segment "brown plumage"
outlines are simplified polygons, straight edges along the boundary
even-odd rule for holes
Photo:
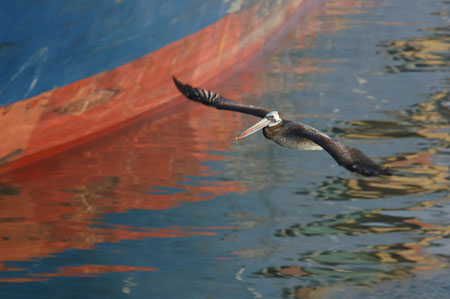
[[[299,150],[312,150],[323,149],[329,153],[336,161],[340,165],[351,171],[367,176],[387,175],[391,175],[391,171],[377,164],[359,150],[342,144],[332,139],[316,129],[304,124],[288,120],[283,118],[280,113],[251,105],[244,105],[225,98],[214,92],[203,89],[196,88],[180,82],[173,76],[174,82],[180,92],[189,99],[218,109],[239,112],[262,118],[260,122],[256,124],[237,137],[237,139],[243,138],[261,129],[263,130],[264,136],[282,146]]]

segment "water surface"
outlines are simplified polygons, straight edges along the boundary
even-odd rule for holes
[[[308,123],[342,142],[360,149],[395,172],[392,177],[365,178],[348,172],[324,152],[299,152],[279,147],[257,134],[235,144],[234,136],[256,120],[251,117],[213,109],[187,102],[91,142],[2,176],[0,186],[0,266],[0,294],[6,298],[298,298],[313,297],[334,298],[389,297],[442,298],[448,296],[450,268],[449,144],[450,140],[449,21],[449,3],[442,0],[341,1],[334,0],[311,12],[309,18],[298,19],[281,37],[269,43],[261,55],[227,79],[208,86],[229,97],[283,111],[289,118]]]

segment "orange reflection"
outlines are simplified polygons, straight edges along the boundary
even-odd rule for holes
[[[43,277],[59,277],[64,276],[68,277],[72,276],[85,277],[93,277],[99,274],[114,272],[120,272],[143,271],[159,271],[155,268],[143,267],[121,266],[113,265],[83,265],[81,266],[68,266],[60,267],[58,273],[41,273],[33,274],[34,276]]]
[[[41,278],[9,278],[7,279],[0,279],[0,282],[18,283],[38,282],[48,281],[47,280],[49,279]]]
[[[215,124],[216,114],[210,114],[206,109],[196,109],[183,113],[175,112],[161,118],[145,120],[93,142],[11,172],[2,179],[18,189],[9,188],[11,195],[4,195],[0,203],[0,224],[1,232],[0,261],[16,261],[45,256],[69,249],[88,249],[101,242],[118,242],[122,240],[155,237],[188,237],[194,235],[211,236],[221,227],[205,228],[179,227],[157,228],[142,228],[113,225],[98,227],[96,219],[107,213],[118,213],[133,209],[159,210],[175,207],[184,202],[194,202],[244,190],[239,182],[202,180],[214,174],[209,167],[200,164],[204,161],[222,159],[219,155],[207,154],[208,150],[224,151],[233,139],[234,131],[239,130],[239,122],[230,122],[226,130]],[[198,179],[192,185],[186,177],[194,176]]]
[[[116,265],[84,265],[80,266],[67,266],[59,267],[57,273],[38,273],[32,274],[36,278],[23,278],[25,277],[14,278],[0,279],[0,282],[13,282],[17,283],[34,282],[46,281],[50,278],[55,277],[94,277],[100,274],[115,272],[121,272],[144,271],[159,271],[156,268],[144,267],[122,266]]]

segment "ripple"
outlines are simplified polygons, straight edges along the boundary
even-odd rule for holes
[[[378,44],[378,47],[382,48],[378,53],[389,57],[391,60],[399,62],[399,64],[393,65],[389,65],[385,67],[387,73],[412,72],[440,72],[450,70],[450,58],[449,54],[450,50],[450,39],[449,35],[440,34],[424,37],[416,37],[403,40],[385,41]],[[435,28],[427,30],[430,33],[442,32],[443,30],[448,31],[448,28]]]

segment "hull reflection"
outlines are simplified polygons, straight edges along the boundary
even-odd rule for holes
[[[216,126],[210,114],[200,109],[185,112],[173,111],[168,115],[147,119],[92,142],[11,172],[2,177],[1,200],[0,225],[2,232],[0,262],[13,261],[25,261],[40,257],[47,257],[69,249],[90,249],[99,243],[148,238],[171,238],[215,235],[218,230],[231,229],[227,227],[170,227],[135,227],[105,224],[99,220],[104,214],[125,212],[131,209],[156,210],[170,209],[186,202],[195,202],[217,197],[228,193],[246,190],[237,182],[211,182],[207,178],[216,173],[200,163],[207,160],[221,160],[221,156],[206,153],[208,150],[223,151],[233,139],[233,132],[240,129],[240,120],[230,123],[226,130]],[[203,122],[211,123],[209,127],[204,127]],[[16,271],[5,267],[5,271]],[[174,132],[184,132],[188,129],[189,134]]]

